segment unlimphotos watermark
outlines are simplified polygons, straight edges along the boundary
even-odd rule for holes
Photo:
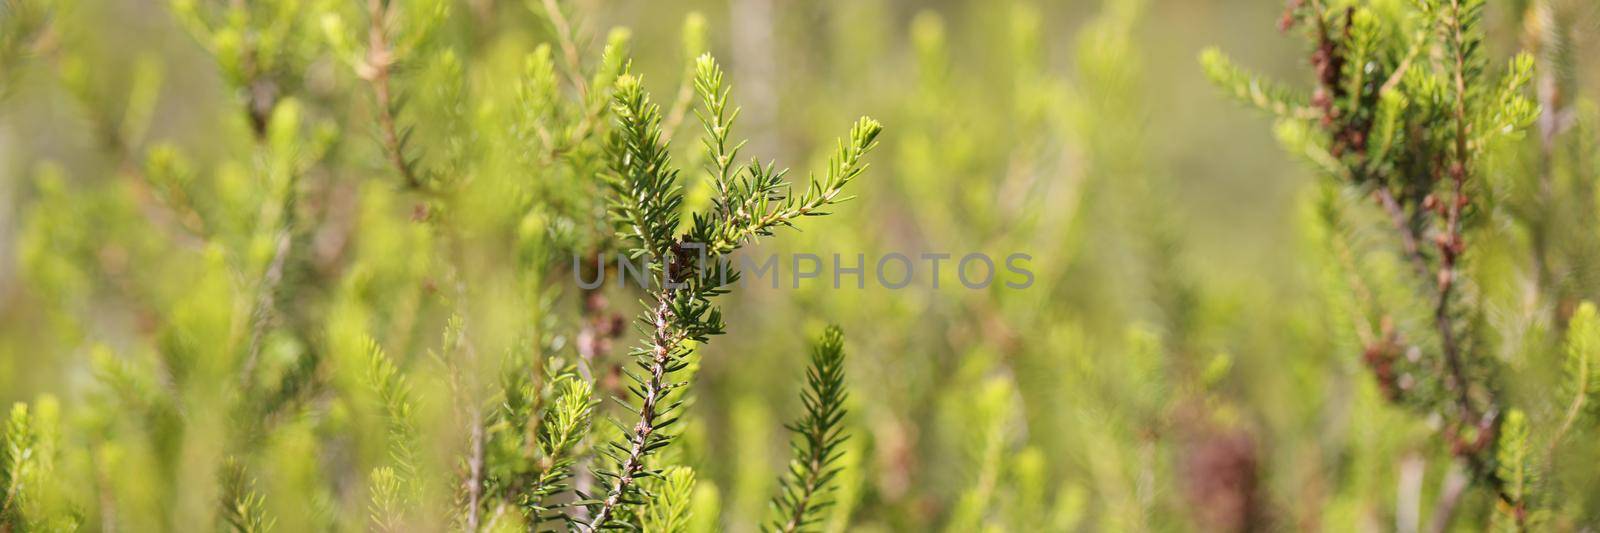
[[[719,285],[735,284],[741,287],[763,283],[774,289],[795,289],[830,282],[833,289],[849,287],[864,289],[870,284],[893,290],[905,288],[915,283],[927,283],[934,289],[951,287],[941,281],[951,272],[961,288],[976,290],[988,289],[998,283],[1008,289],[1019,290],[1030,288],[1036,279],[1029,264],[1034,259],[1030,254],[1018,252],[1010,253],[999,259],[984,252],[957,254],[946,252],[922,252],[913,254],[890,252],[870,258],[865,254],[811,253],[767,254],[759,257],[742,253],[727,257],[709,258],[704,243],[681,243],[664,262],[649,256],[631,257],[622,252],[609,259],[603,256],[573,257],[573,271],[576,282],[582,289],[594,289],[604,284],[607,273],[614,273],[616,283],[622,285],[681,287],[691,278],[714,281]]]

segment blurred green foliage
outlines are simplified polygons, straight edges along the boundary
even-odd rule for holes
[[[1283,6],[1230,0],[911,1],[199,0],[0,0],[0,402],[11,407],[0,431],[0,530],[507,530],[587,524],[618,477],[605,451],[638,433],[641,371],[628,349],[645,340],[662,293],[614,283],[583,290],[596,258],[636,249],[654,255],[685,233],[752,254],[821,254],[823,276],[792,288],[754,283],[715,298],[719,318],[680,326],[727,335],[683,341],[655,388],[677,417],[627,485],[614,522],[654,531],[743,531],[799,525],[818,531],[1337,530],[1583,530],[1600,521],[1595,414],[1600,380],[1600,246],[1594,61],[1600,14],[1586,1],[1297,0]],[[1445,256],[1429,206],[1468,196],[1447,307],[1470,365],[1449,378],[1434,320],[1437,279],[1419,277],[1375,190],[1393,190],[1431,273]],[[955,262],[965,253],[1029,254],[1030,287],[965,288]],[[803,199],[853,199],[772,238],[752,219],[707,217],[749,204],[797,215]],[[875,259],[890,253],[953,255],[902,290],[871,284]],[[682,188],[649,206],[644,234],[613,225],[672,184]],[[831,278],[831,253],[853,268],[861,253],[869,282]],[[1464,189],[1415,176],[1442,175],[1463,160]],[[1231,95],[1275,117],[1274,129],[1225,100]],[[863,131],[831,143],[863,114],[886,126]],[[795,201],[762,201],[794,181]],[[795,495],[815,492],[826,505],[797,507]],[[646,94],[659,114],[639,127]]]

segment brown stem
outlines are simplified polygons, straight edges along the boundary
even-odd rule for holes
[[[801,484],[802,489],[799,496],[796,500],[792,513],[780,530],[784,533],[793,533],[799,531],[811,502],[811,498],[822,486],[822,478],[826,458],[821,448],[813,448],[806,464],[807,469],[805,478]]]
[[[455,362],[453,357],[447,360],[458,409],[465,411],[464,416],[470,421],[468,471],[463,483],[467,496],[466,531],[476,533],[480,528],[485,462],[485,431],[483,414],[478,396],[480,388],[478,377],[478,353],[475,345],[468,336],[468,325],[466,316],[470,310],[468,303],[468,293],[461,266],[457,265],[455,269],[456,314],[460,323],[451,351],[460,353],[465,356],[466,368]],[[452,254],[458,258],[464,257],[464,252],[458,249]],[[465,387],[460,383],[462,374],[467,375]]]
[[[564,60],[568,65],[567,73],[581,101],[586,99],[588,87],[581,74],[581,62],[572,27],[560,10],[555,0],[543,0],[542,5],[557,35],[558,42],[562,50]]]
[[[1380,87],[1378,93],[1379,95],[1388,92],[1398,85],[1402,80],[1405,74],[1409,69],[1422,48],[1421,44],[1424,42],[1427,30],[1425,29],[1419,29],[1415,38],[1413,46],[1409,47],[1407,53],[1393,72]]]
[[[673,326],[670,305],[674,291],[668,287],[661,292],[656,305],[649,315],[654,328],[651,346],[651,357],[648,369],[650,375],[644,384],[642,404],[639,410],[640,419],[633,428],[629,439],[631,443],[628,454],[616,472],[606,497],[587,526],[590,531],[598,531],[609,523],[624,495],[644,466],[643,461],[656,426],[657,411],[656,406],[666,393],[666,370],[672,355],[683,339],[683,333]]]
[[[1421,251],[1420,240],[1417,234],[1408,221],[1406,213],[1393,194],[1386,186],[1379,184],[1375,189],[1373,194],[1388,216],[1401,240],[1402,247],[1407,259],[1419,276],[1425,279],[1430,277],[1430,270]]]
[[[383,24],[388,15],[387,4],[384,0],[368,0],[367,5],[370,22],[367,57],[358,74],[372,86],[375,95],[378,118],[384,151],[391,165],[398,171],[409,188],[421,190],[423,185],[412,165],[405,160],[402,142],[398,132],[391,86],[391,69],[394,59]]]
[[[1476,411],[1472,404],[1460,352],[1449,309],[1455,281],[1457,259],[1465,247],[1461,229],[1461,214],[1467,203],[1464,189],[1469,161],[1468,148],[1468,126],[1466,108],[1465,56],[1462,47],[1464,40],[1460,0],[1453,0],[1451,4],[1452,14],[1451,28],[1455,45],[1453,49],[1455,98],[1454,119],[1456,128],[1455,143],[1455,160],[1449,169],[1453,198],[1445,205],[1446,233],[1439,245],[1441,255],[1438,273],[1438,296],[1435,304],[1434,317],[1441,341],[1441,347],[1447,367],[1447,385],[1456,391],[1458,405],[1466,419],[1476,418]]]

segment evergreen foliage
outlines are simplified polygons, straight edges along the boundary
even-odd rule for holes
[[[1271,14],[1246,0],[1098,0],[1085,5],[1023,0],[710,0],[614,3],[572,0],[0,0],[0,406],[0,531],[812,531],[1587,531],[1600,521],[1600,310],[1600,165],[1594,79],[1596,11],[1589,0],[1288,0],[1279,27],[1303,46],[1239,25]],[[1204,88],[1207,82],[1273,122],[1267,131]],[[1237,62],[1217,48],[1183,53],[1201,35],[1242,53]]]
[[[1430,0],[1401,5],[1390,2],[1310,2],[1292,2],[1284,16],[1284,28],[1297,27],[1309,38],[1315,84],[1308,101],[1236,67],[1215,48],[1203,52],[1200,60],[1211,80],[1238,99],[1276,115],[1280,139],[1291,152],[1303,156],[1352,195],[1368,198],[1375,216],[1351,214],[1364,207],[1336,197],[1325,201],[1322,214],[1342,279],[1334,284],[1341,313],[1355,316],[1347,326],[1360,343],[1364,361],[1386,399],[1442,422],[1437,432],[1451,455],[1467,468],[1472,482],[1495,499],[1493,526],[1498,530],[1540,529],[1551,510],[1543,478],[1553,456],[1535,453],[1535,438],[1547,438],[1552,453],[1576,423],[1593,393],[1587,339],[1592,336],[1593,306],[1585,302],[1566,318],[1564,414],[1552,413],[1554,432],[1536,436],[1528,409],[1507,386],[1508,364],[1492,344],[1516,333],[1510,324],[1486,318],[1497,304],[1493,274],[1506,245],[1496,241],[1498,224],[1537,222],[1508,208],[1514,195],[1497,174],[1507,172],[1504,157],[1546,111],[1528,92],[1535,75],[1535,56],[1520,52],[1496,70],[1486,46],[1485,2],[1477,0]],[[1453,521],[1466,490],[1448,486],[1440,494],[1430,528],[1441,531]],[[1394,284],[1375,275],[1360,253],[1392,256],[1410,280]],[[1353,245],[1368,231],[1382,231],[1381,246]]]
[[[689,384],[679,376],[689,365],[693,345],[702,345],[724,332],[723,316],[711,298],[727,293],[738,276],[728,255],[758,236],[769,235],[775,226],[791,226],[798,217],[826,214],[817,210],[850,199],[838,195],[843,186],[866,169],[861,156],[873,148],[881,125],[864,117],[853,126],[848,140],[841,140],[824,177],[812,179],[805,193],[793,198],[772,165],[752,160],[734,183],[727,183],[722,161],[731,160],[736,150],[724,151],[729,126],[738,109],[727,111],[721,69],[707,55],[698,58],[696,86],[701,87],[707,154],[717,194],[710,212],[695,214],[694,230],[677,237],[683,195],[663,137],[661,109],[643,91],[641,78],[625,74],[616,80],[613,111],[618,124],[608,143],[613,198],[610,209],[620,238],[629,242],[628,256],[649,258],[653,284],[638,323],[644,341],[631,351],[637,371],[625,371],[634,401],[627,408],[637,414],[637,422],[618,422],[626,438],[608,443],[602,451],[612,462],[609,468],[595,472],[608,486],[590,506],[587,530],[620,527],[622,511],[647,501],[640,490],[641,480],[661,475],[646,460],[658,450],[671,444],[673,435],[667,430],[679,421],[682,400],[669,394]],[[703,258],[695,254],[696,247],[706,253]]]
[[[842,446],[847,439],[842,426],[847,396],[844,379],[843,333],[837,326],[830,326],[812,349],[810,366],[806,375],[806,388],[800,397],[806,412],[800,420],[788,427],[795,435],[795,441],[791,446],[794,455],[786,475],[781,482],[779,495],[773,502],[778,516],[769,526],[770,530],[786,532],[806,531],[823,517],[822,513],[832,504],[829,494],[836,488],[830,483],[842,471],[837,464],[844,452]]]

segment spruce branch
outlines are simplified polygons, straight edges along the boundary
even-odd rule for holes
[[[800,397],[807,413],[797,422],[787,427],[797,435],[792,447],[794,455],[786,475],[780,483],[780,493],[772,502],[779,516],[769,526],[769,530],[787,533],[809,530],[808,526],[812,525],[822,518],[821,512],[832,503],[829,494],[834,488],[830,483],[840,470],[836,463],[844,452],[841,446],[849,437],[843,433],[844,404],[847,398],[844,379],[843,331],[837,326],[830,326],[812,349],[810,368],[806,375],[807,387]]]

